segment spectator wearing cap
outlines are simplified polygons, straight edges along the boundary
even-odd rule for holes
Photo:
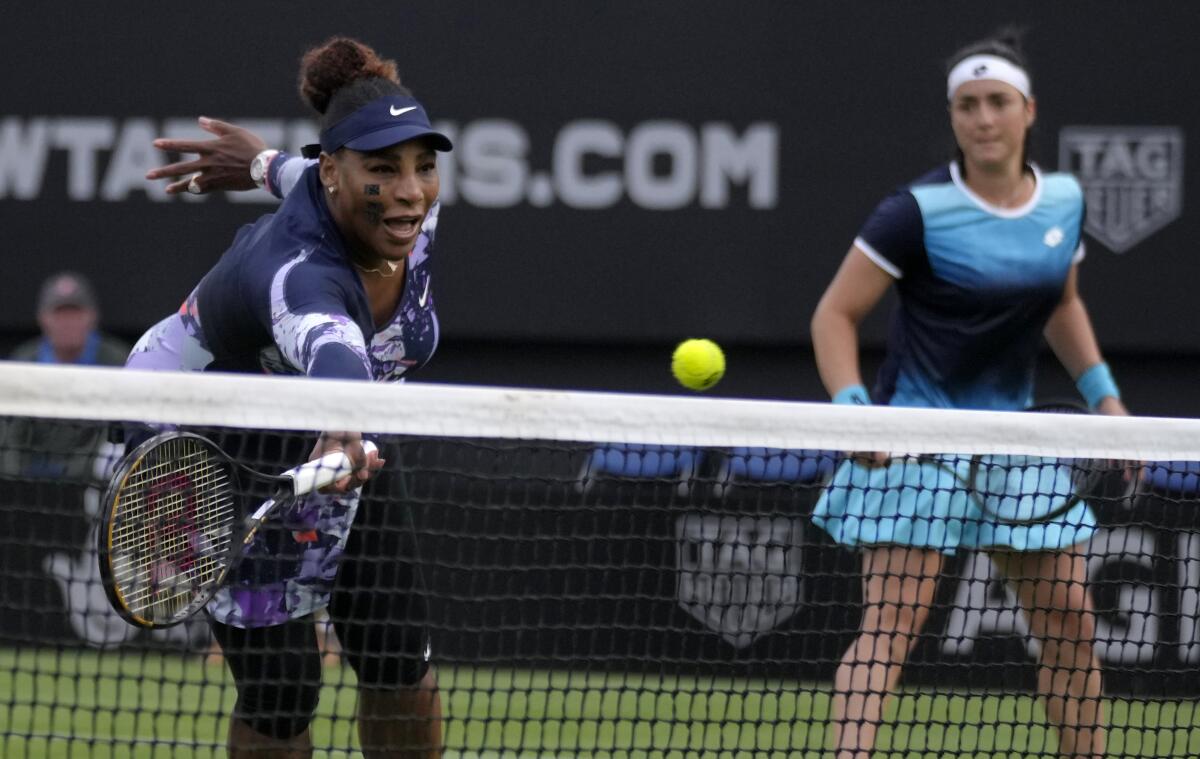
[[[37,320],[42,335],[20,345],[9,357],[13,360],[46,363],[115,366],[123,366],[130,348],[118,339],[104,334],[98,330],[99,312],[94,291],[87,279],[77,272],[61,272],[50,277],[42,284],[37,303]]]
[[[87,279],[75,272],[61,272],[50,277],[42,284],[37,301],[37,320],[42,334],[18,346],[10,356],[11,360],[58,364],[122,366],[129,351],[127,345],[98,331],[99,311],[93,289]],[[40,480],[87,482],[94,476],[93,461],[104,436],[103,428],[56,420],[13,418],[0,421],[0,474],[31,481]]]

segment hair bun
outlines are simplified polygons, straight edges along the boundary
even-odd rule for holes
[[[995,41],[1009,48],[1015,53],[1019,55],[1023,55],[1023,47],[1022,43],[1027,30],[1025,28],[1010,24],[997,29],[993,37]]]
[[[348,37],[333,37],[321,45],[310,49],[302,57],[300,70],[299,87],[301,97],[319,113],[324,114],[337,91],[354,81],[367,78],[382,78],[399,85],[399,75],[394,61],[381,58],[371,47]]]

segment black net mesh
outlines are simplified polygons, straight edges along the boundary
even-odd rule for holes
[[[168,630],[139,630],[115,614],[100,583],[96,548],[104,487],[125,446],[110,441],[110,423],[7,416],[0,426],[0,757],[224,756],[232,727],[236,741],[310,742],[319,757],[371,756],[373,747],[429,757],[436,741],[447,757],[845,757],[873,745],[877,756],[1188,756],[1200,754],[1200,516],[1200,466],[1192,462],[1032,457],[1014,454],[895,456],[884,466],[855,465],[844,452],[798,448],[714,447],[372,434],[388,464],[354,499],[314,498],[275,517],[216,603],[219,625],[203,614]],[[272,474],[307,460],[316,433],[194,426],[244,465]],[[272,489],[242,477],[243,509]]]

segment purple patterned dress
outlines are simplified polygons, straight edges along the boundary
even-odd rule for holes
[[[344,251],[342,239],[326,207],[316,170],[299,159],[277,161],[286,197],[279,210],[240,230],[230,248],[188,297],[179,311],[150,328],[133,348],[126,365],[135,369],[266,373],[399,382],[407,372],[424,365],[435,351],[439,334],[432,294],[429,261],[439,205],[431,207],[408,263],[404,292],[392,320],[376,330],[363,288]],[[246,628],[269,626],[304,616],[327,605],[341,555],[354,520],[359,498],[357,491],[341,496],[314,494],[304,498],[273,520],[279,528],[257,536],[234,578],[215,595],[207,610],[220,623]]]

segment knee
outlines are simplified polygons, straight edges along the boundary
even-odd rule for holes
[[[1091,610],[1087,592],[1081,587],[1070,588],[1065,598],[1050,609],[1044,610],[1045,618],[1046,637],[1067,642],[1092,643],[1096,633],[1095,617]]]
[[[412,689],[422,685],[431,672],[428,660],[423,655],[403,654],[386,654],[379,656],[356,656],[348,657],[352,667],[355,671],[360,687],[381,690]]]
[[[411,631],[406,634],[400,635],[393,645],[364,650],[356,647],[346,647],[342,652],[354,671],[361,687],[385,690],[414,688],[421,684],[430,672],[429,649],[426,637]]]
[[[901,605],[888,603],[867,607],[864,613],[863,632],[875,634],[887,634],[907,637],[919,632],[927,613],[923,608],[912,605]]]
[[[288,740],[305,732],[311,722],[317,707],[319,696],[319,683],[288,684],[261,682],[248,684],[240,690],[234,716],[258,733],[277,740]]]
[[[424,675],[414,682],[390,688],[374,688],[365,686],[360,683],[358,691],[362,710],[367,714],[378,715],[421,715],[428,716],[438,711],[438,687],[433,668],[428,668]]]
[[[871,661],[886,661],[894,664],[903,663],[919,639],[918,635],[925,616],[920,610],[907,607],[886,606],[881,608],[868,609],[860,635],[856,643],[850,647],[856,659]]]
[[[1047,615],[1042,636],[1047,647],[1051,649],[1060,649],[1064,647],[1089,648],[1093,645],[1096,631],[1094,619],[1090,612],[1078,611],[1054,611]]]

